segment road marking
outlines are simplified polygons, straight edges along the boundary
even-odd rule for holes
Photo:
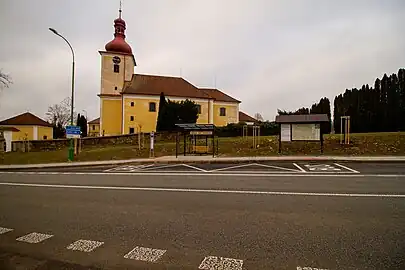
[[[306,172],[304,173],[308,172],[305,170],[297,164],[295,163],[293,163],[294,166],[298,168],[301,172]]]
[[[142,187],[109,186],[101,186],[79,185],[46,184],[13,183],[8,183],[2,182],[0,185],[7,186],[39,187],[52,188],[61,188],[84,189],[111,190],[124,190],[143,191],[178,192],[212,193],[225,194],[238,194],[261,195],[274,195],[297,196],[312,196],[335,197],[353,197],[386,198],[405,198],[405,194],[388,194],[366,193],[326,193],[310,192],[266,191],[244,190],[235,190],[207,189],[197,189],[175,188]]]
[[[327,270],[329,269],[319,268],[309,267],[305,267],[297,266],[296,270]]]
[[[39,243],[43,241],[52,237],[53,237],[53,235],[38,233],[35,232],[22,236],[16,239],[18,241],[30,243]]]
[[[0,234],[5,234],[5,233],[13,231],[13,229],[8,228],[0,227]]]
[[[114,173],[98,172],[20,172],[5,172],[0,171],[0,175],[6,174],[15,175],[85,175],[108,176],[144,176],[207,176],[250,177],[380,177],[397,178],[401,178],[405,177],[405,174],[355,174],[342,172],[338,172],[333,174],[327,174],[324,172],[306,172],[305,174],[295,173],[279,173],[281,172],[273,173],[234,173],[230,172],[210,173],[191,173],[186,171],[166,172],[135,172],[131,173],[125,172],[120,173],[118,172]]]
[[[139,165],[127,165],[116,167],[111,168],[106,170],[104,170],[104,172],[119,171],[127,171],[132,172],[140,170],[154,165],[155,164],[142,165],[143,164]]]
[[[152,262],[156,262],[166,251],[167,250],[155,249],[137,246],[124,256],[124,258],[129,259],[144,261]]]
[[[152,170],[155,169],[172,168],[171,167],[181,166],[183,164],[171,164],[167,165],[155,166],[150,166],[146,168],[145,168],[141,171],[146,171],[152,169]]]
[[[212,256],[208,256],[204,258],[204,259],[201,263],[198,269],[207,269],[211,270],[211,269],[232,270],[242,270],[243,262],[243,260],[228,258]]]
[[[341,169],[333,167],[332,165],[328,164],[305,164],[304,166],[308,168],[308,170],[312,172],[313,171],[323,171],[321,172],[330,171],[341,171]]]
[[[242,165],[237,165],[223,168],[215,169],[214,169],[209,172],[220,171],[221,171],[229,169],[240,168],[249,166],[252,164],[240,164]]]
[[[299,171],[295,169],[287,168],[276,166],[264,164],[256,163],[251,164],[254,165],[255,165],[263,167],[272,168],[282,170],[290,171],[295,172],[299,172]]]
[[[200,171],[204,172],[208,172],[208,171],[201,168],[200,168],[193,166],[192,166],[188,164],[182,164],[183,166],[194,169]]]
[[[343,165],[337,163],[333,163],[336,165],[342,168],[352,172],[355,173],[361,173],[359,171],[355,170]]]
[[[95,241],[89,240],[85,240],[81,239],[79,240],[78,240],[68,246],[67,245],[67,249],[72,250],[86,252],[90,252],[104,244],[104,242]]]

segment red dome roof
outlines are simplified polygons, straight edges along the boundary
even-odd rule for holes
[[[129,44],[121,37],[116,36],[112,41],[111,41],[105,45],[105,47],[106,51],[115,52],[119,52],[123,53],[132,54],[132,50]]]
[[[130,46],[125,40],[125,34],[126,24],[124,20],[120,17],[114,20],[114,29],[115,27],[114,39],[105,45],[105,47],[106,51],[113,52],[117,52],[129,54],[132,54],[132,50]]]

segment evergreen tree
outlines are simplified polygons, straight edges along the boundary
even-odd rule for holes
[[[80,120],[81,136],[83,137],[87,137],[88,130],[87,127],[87,120],[84,115],[81,115]]]
[[[157,122],[156,131],[167,131],[167,114],[166,110],[167,104],[164,93],[162,92],[161,91],[159,105]]]
[[[80,126],[81,117],[80,112],[77,117],[76,124],[76,126]]]
[[[401,131],[405,131],[405,69],[400,69],[398,72],[398,112],[399,126],[399,130]]]

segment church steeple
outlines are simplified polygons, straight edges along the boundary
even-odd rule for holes
[[[132,50],[130,46],[126,43],[125,38],[126,23],[125,22],[122,18],[122,5],[120,0],[119,16],[118,18],[114,20],[114,28],[115,30],[114,35],[114,39],[105,45],[105,47],[106,51],[111,52],[118,52],[128,54],[132,54]]]

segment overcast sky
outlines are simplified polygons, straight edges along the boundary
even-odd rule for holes
[[[252,115],[259,111],[266,119],[274,120],[277,108],[289,110],[310,105],[325,96],[332,99],[347,88],[358,87],[366,83],[373,84],[375,78],[387,73],[394,73],[405,66],[405,0],[276,0],[123,0],[123,17],[127,24],[127,41],[131,45],[137,62],[136,73],[182,76],[198,87],[216,87],[242,101],[240,109]],[[99,117],[100,65],[99,50],[103,50],[105,44],[113,38],[113,21],[118,15],[119,0],[0,0],[0,70],[11,75],[14,83],[0,94],[0,119],[28,111],[44,118],[48,106],[59,102],[70,95],[71,54],[64,41],[50,32],[47,27],[54,27],[70,41],[76,51],[76,111],[87,110],[89,118]]]

